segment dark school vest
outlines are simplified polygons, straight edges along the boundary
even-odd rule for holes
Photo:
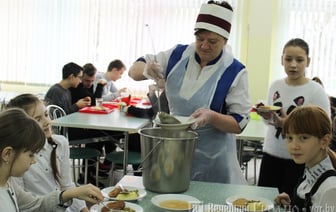
[[[311,210],[310,211],[312,204],[311,198],[316,192],[320,186],[328,177],[332,176],[336,176],[336,170],[329,170],[325,172],[317,179],[317,180],[310,191],[311,192],[306,193],[305,195],[305,199],[301,199],[301,198],[297,196],[297,192],[296,192],[298,187],[304,180],[304,178],[298,183],[294,190],[294,193],[291,206],[291,211],[295,211],[310,212]]]

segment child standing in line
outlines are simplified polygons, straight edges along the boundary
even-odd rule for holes
[[[303,173],[304,165],[295,163],[287,151],[284,138],[281,133],[284,122],[289,114],[297,107],[305,105],[317,105],[324,109],[330,117],[330,105],[328,95],[320,85],[314,82],[309,78],[305,76],[305,69],[310,65],[309,50],[309,46],[305,41],[299,38],[288,40],[284,47],[281,61],[287,76],[274,82],[271,86],[269,90],[267,102],[268,105],[280,106],[281,110],[277,112],[273,112],[259,113],[263,118],[268,127],[263,146],[263,156],[260,167],[259,181],[258,186],[277,187],[280,193],[285,192],[291,194],[293,188],[297,183]]]
[[[40,124],[44,132],[46,139],[43,147],[37,154],[36,161],[36,165],[32,166],[23,176],[22,178],[15,178],[16,182],[24,188],[24,190],[32,193],[38,196],[46,195],[52,191],[58,191],[65,190],[76,187],[72,179],[71,170],[69,160],[69,143],[65,137],[61,135],[52,135],[50,124],[50,120],[44,103],[32,94],[23,94],[14,98],[8,103],[7,108],[17,107],[23,109],[26,113]],[[85,212],[89,211],[86,205],[85,201],[75,199],[70,207],[66,208],[68,212],[79,212],[77,211]]]
[[[286,146],[289,153],[293,159],[297,164],[304,164],[305,166],[304,174],[302,179],[294,190],[292,199],[287,193],[282,193],[276,197],[275,201],[280,205],[285,206],[290,205],[292,210],[296,211],[306,209],[306,211],[336,211],[336,203],[335,199],[336,193],[336,155],[329,147],[332,135],[332,130],[331,121],[328,114],[321,108],[317,106],[303,106],[297,108],[290,113],[284,124],[282,131],[286,139]]]
[[[30,193],[26,192],[14,181],[12,177],[22,177],[32,164],[36,163],[35,153],[40,151],[44,147],[45,141],[45,136],[39,124],[27,115],[23,110],[16,108],[12,108],[0,113],[0,203],[0,211],[14,212],[23,211],[65,211],[65,207],[71,203],[72,198],[76,198],[88,201],[92,203],[97,203],[103,200],[103,197],[100,189],[92,185],[86,185],[61,191],[55,190],[46,195],[39,197],[34,196]],[[37,183],[36,186],[44,186]]]

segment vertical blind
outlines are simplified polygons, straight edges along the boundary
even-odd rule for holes
[[[277,45],[283,45],[277,49],[281,49],[286,41],[292,38],[299,37],[305,40],[309,44],[311,61],[309,68],[306,71],[306,75],[311,78],[317,76],[321,78],[325,88],[329,95],[336,95],[336,39],[336,0],[325,0],[321,1],[311,0],[280,0],[280,9],[277,26],[281,27],[280,31],[282,36],[277,43]],[[278,57],[275,61],[279,61]]]
[[[0,26],[1,30],[0,49],[0,60],[2,67],[1,81],[12,82],[17,82],[29,84],[51,85],[61,80],[61,72],[63,65],[69,62],[73,62],[83,65],[88,62],[92,63],[97,67],[98,71],[105,72],[110,61],[120,59],[124,62],[128,69],[135,60],[146,53],[151,53],[170,48],[179,43],[188,44],[194,41],[193,28],[200,6],[207,0],[91,0],[0,0]],[[121,79],[117,81],[117,85],[128,87],[133,94],[146,92],[149,81],[136,82],[129,78],[126,72]],[[230,42],[235,46],[235,38],[231,35]],[[237,7],[237,1],[228,1],[234,3],[233,8]],[[232,26],[234,32],[236,26]]]

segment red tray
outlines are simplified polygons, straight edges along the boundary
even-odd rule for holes
[[[102,104],[103,106],[109,108],[114,109],[115,108],[119,108],[119,102],[106,102]]]
[[[85,107],[79,110],[79,112],[85,113],[100,114],[106,114],[111,113],[114,109],[115,108],[108,105],[103,104],[103,105],[105,109],[106,110],[99,110],[95,109],[95,106],[87,107]]]

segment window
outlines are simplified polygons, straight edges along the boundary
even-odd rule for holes
[[[25,1],[19,0],[1,0],[0,5],[0,26],[1,30],[0,49],[0,61],[3,68],[0,81],[30,84],[51,85],[61,80],[61,72],[63,65],[69,62],[74,62],[80,65],[90,62],[96,66],[98,71],[105,72],[110,61],[120,59],[124,62],[128,69],[135,60],[143,54],[170,48],[179,43],[188,44],[194,41],[193,28],[201,4],[207,2],[203,0],[64,0],[29,0]],[[117,80],[117,86],[129,87],[132,94],[144,93],[148,88],[149,81],[136,82],[129,78],[126,72],[121,80]],[[235,39],[232,35],[229,41],[234,49],[240,49],[235,47]],[[234,9],[238,7],[236,1],[230,1],[235,4]],[[235,31],[234,24],[231,31]]]
[[[310,66],[306,72],[307,77],[311,78],[317,76],[322,79],[325,88],[329,95],[336,95],[336,52],[335,48],[336,44],[336,39],[335,35],[336,31],[336,5],[336,0],[326,0],[322,1],[310,0],[281,0],[279,3],[279,14],[277,26],[280,26],[277,40],[282,42],[276,42],[278,46],[277,52],[281,53],[283,45],[291,38],[299,37],[305,40],[309,44],[311,61]],[[280,56],[276,55],[275,61],[279,61]],[[278,71],[280,67],[275,69]]]

